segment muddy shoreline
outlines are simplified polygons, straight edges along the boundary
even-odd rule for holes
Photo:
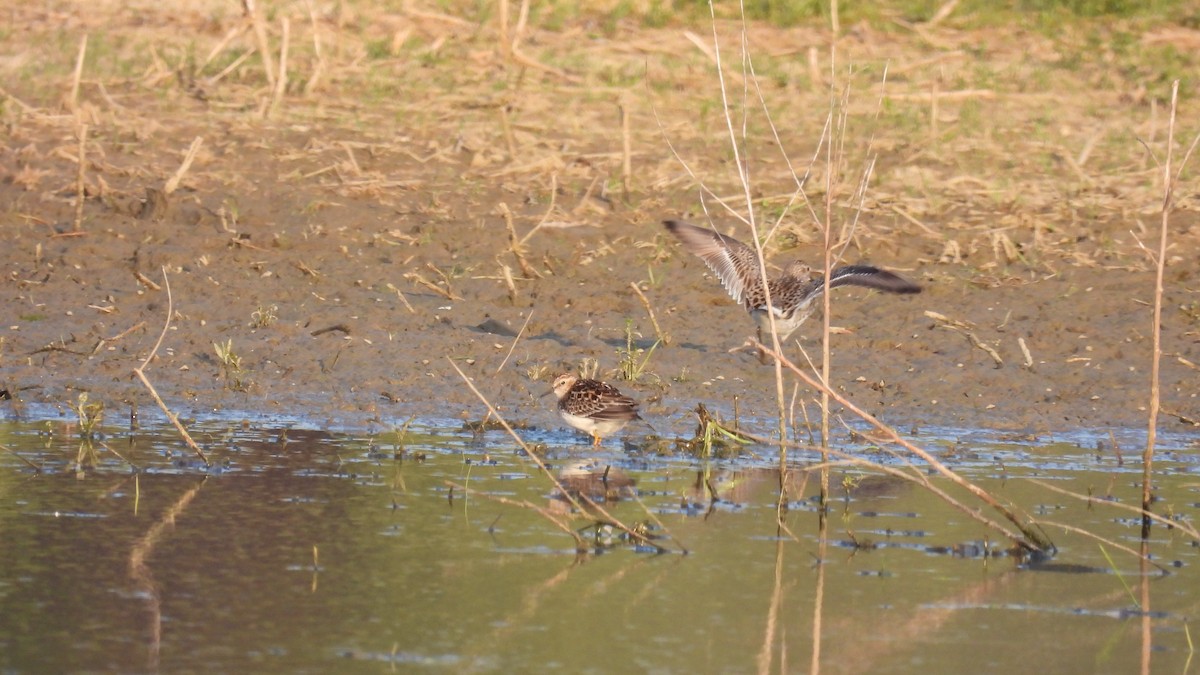
[[[439,58],[406,47],[363,61],[373,29],[340,24],[324,36],[336,68],[315,93],[289,90],[275,110],[259,69],[244,66],[219,80],[95,73],[107,86],[82,88],[72,114],[62,114],[62,75],[21,79],[4,108],[7,135],[0,147],[0,243],[4,264],[0,380],[19,401],[70,408],[84,391],[118,417],[132,403],[146,411],[154,403],[132,373],[154,346],[173,303],[170,327],[147,373],[170,406],[195,418],[227,409],[360,425],[399,425],[411,417],[481,420],[486,410],[449,365],[459,365],[506,416],[546,428],[563,428],[544,394],[555,374],[593,362],[601,376],[643,402],[643,411],[664,429],[686,432],[696,405],[769,420],[777,408],[773,370],[737,352],[754,326],[697,259],[685,254],[659,223],[681,217],[748,239],[750,231],[709,204],[715,223],[700,210],[693,170],[712,194],[738,195],[723,121],[696,102],[714,99],[708,62],[676,28],[619,27],[625,42],[579,38],[579,32],[537,31],[539,55],[587,54],[567,72],[517,70],[494,54],[487,33],[465,33],[457,22],[400,14]],[[879,157],[866,200],[853,200],[858,164],[841,166],[831,207],[838,222],[858,222],[842,259],[894,269],[926,286],[921,295],[900,297],[840,288],[834,296],[833,386],[889,423],[1040,431],[1144,427],[1149,390],[1154,274],[1139,243],[1157,240],[1159,187],[1125,132],[1161,139],[1161,119],[1145,93],[1096,99],[1093,64],[1062,72],[1062,102],[1021,94],[1031,71],[1057,57],[1047,37],[1021,32],[989,43],[1038,43],[1040,50],[953,52],[930,73],[925,43],[859,27],[838,43],[848,62],[914,64],[895,84],[895,126],[856,131],[846,148],[869,147]],[[1176,200],[1162,321],[1162,428],[1182,432],[1200,413],[1200,209],[1189,187]],[[785,145],[805,156],[821,136],[823,87],[801,86],[808,70],[784,61],[769,95]],[[971,101],[947,100],[939,146],[907,120],[925,114],[926,79],[988,66],[1003,75],[985,97],[998,114],[981,117]],[[763,223],[778,215],[795,184],[765,131],[756,127],[753,196]],[[820,260],[815,215],[796,206],[769,247],[775,263]],[[1059,153],[1040,138],[1077,148],[1096,127],[1092,164],[1071,174],[1056,169]],[[755,26],[756,47],[788,47],[822,39],[819,31]],[[145,58],[138,44],[170,45],[170,37],[143,21],[110,26],[128,37],[127,58]],[[29,25],[29,53],[47,49],[44,18],[29,8],[11,18]],[[815,414],[811,394],[786,380],[784,398],[797,417]],[[199,34],[213,45],[239,17],[217,12]],[[78,213],[78,132],[88,122],[83,205]],[[644,372],[635,383],[615,379],[630,344]],[[812,320],[793,337],[817,360],[819,324]],[[670,343],[655,348],[655,329],[631,283],[641,289]],[[174,192],[164,194],[195,138],[203,139]],[[852,121],[877,119],[878,104],[868,100],[848,112]],[[948,46],[980,41],[970,30],[944,30]],[[622,89],[604,83],[623,67],[639,74]],[[619,103],[631,116],[624,138],[611,119]],[[686,172],[662,142],[665,133],[691,163]],[[820,204],[825,183],[815,174],[809,199]],[[394,76],[418,65],[427,77],[419,81]],[[238,360],[236,369],[220,362],[218,344]],[[1043,123],[1052,104],[1058,127]]]
[[[176,316],[148,373],[165,400],[195,417],[226,408],[357,424],[398,425],[411,416],[480,420],[486,410],[449,365],[452,358],[506,416],[536,425],[559,426],[550,398],[538,400],[555,374],[594,358],[601,376],[642,401],[645,413],[672,428],[689,428],[688,411],[700,403],[728,414],[770,418],[776,409],[772,367],[761,367],[750,352],[728,353],[752,334],[752,323],[701,264],[670,242],[657,223],[613,215],[593,229],[537,232],[526,255],[541,278],[521,279],[515,300],[503,282],[479,268],[507,248],[507,231],[498,218],[471,219],[466,213],[413,224],[411,217],[348,217],[338,211],[314,234],[284,230],[223,232],[215,218],[201,217],[190,227],[115,214],[93,214],[85,237],[57,237],[36,226],[6,227],[10,264],[4,383],[25,401],[71,405],[83,391],[116,413],[132,401],[144,409],[154,405],[131,373],[152,348],[166,318],[167,296],[161,269],[166,269]],[[883,232],[869,261],[899,269],[926,286],[922,295],[901,298],[855,289],[834,292],[834,383],[857,403],[890,423],[1042,431],[1144,426],[1150,344],[1147,325],[1150,274],[1083,269],[983,289],[955,266],[929,261],[933,245]],[[1164,321],[1163,406],[1194,419],[1200,414],[1193,371],[1170,354],[1187,355],[1197,342],[1183,322]],[[615,371],[630,336],[639,362],[656,340],[653,328],[630,283],[641,286],[671,344],[655,347],[638,382],[619,382]],[[404,277],[402,269],[433,270],[457,270],[438,283],[453,299]],[[241,361],[239,373],[222,368],[213,345],[230,342]],[[815,319],[801,329],[800,341],[815,360],[819,353]],[[1183,293],[1168,291],[1166,307],[1187,303]],[[972,343],[966,332],[992,348],[1002,363]],[[934,312],[960,323],[955,330],[925,313]],[[1164,415],[1164,430],[1181,430],[1181,421]],[[1034,361],[1027,367],[1021,341]]]

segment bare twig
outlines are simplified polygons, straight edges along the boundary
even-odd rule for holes
[[[180,166],[172,176],[165,184],[163,189],[164,195],[170,195],[178,188],[184,176],[190,168],[199,150],[203,143],[203,137],[197,136],[190,145]]]
[[[263,67],[268,82],[271,87],[275,87],[275,70],[270,50],[264,21],[257,13],[254,0],[242,0],[244,14],[251,23],[257,42],[257,49],[262,59]]]
[[[498,37],[501,54],[506,60],[510,59],[512,54],[513,45],[509,35],[509,9],[508,0],[499,0],[497,14],[498,28],[497,26]]]
[[[509,297],[511,302],[515,303],[518,296],[519,295],[511,269],[508,265],[501,262],[497,258],[497,261],[500,265],[502,277],[509,292]]]
[[[1172,84],[1171,110],[1168,125],[1165,157],[1162,168],[1163,192],[1159,251],[1156,260],[1156,271],[1152,329],[1152,354],[1149,411],[1148,416],[1148,434],[1143,456],[1142,505],[1143,514],[1141,535],[1144,540],[1149,539],[1152,520],[1150,516],[1152,501],[1152,467],[1155,449],[1158,416],[1160,411],[1160,382],[1162,301],[1164,290],[1164,278],[1169,235],[1169,223],[1174,185],[1172,171],[1173,148],[1179,83],[1176,79]]]
[[[305,0],[305,5],[308,10],[313,38],[314,53],[316,58],[316,63],[314,66],[313,71],[306,83],[303,90],[306,95],[310,94],[315,90],[326,67],[320,37],[319,25],[315,9],[311,0]]]
[[[935,311],[924,311],[925,316],[938,322],[938,327],[947,329],[964,335],[973,347],[977,348],[987,353],[994,362],[997,369],[1003,366],[1003,360],[995,349],[980,340],[966,323],[951,319]]]
[[[496,369],[496,373],[499,373],[507,362],[519,341],[532,317],[533,313],[531,310],[527,315],[526,319],[505,356],[501,363]]]
[[[518,239],[515,229],[513,214],[505,202],[501,202],[498,207],[505,222],[510,248],[525,278],[530,279],[543,277],[524,257],[523,245],[524,239]]]
[[[143,321],[136,324],[116,335],[108,338],[103,337],[99,338],[96,345],[93,350],[92,354],[94,355],[98,353],[104,345],[121,340],[122,339],[134,331],[139,330],[145,327],[146,323]]]
[[[1026,368],[1032,370],[1034,365],[1034,361],[1030,351],[1023,337],[1018,337],[1018,343],[1024,358],[1024,364]]]
[[[88,34],[85,33],[80,40],[75,66],[72,78],[72,86],[67,103],[67,108],[72,111],[77,111],[78,97],[81,81],[82,71],[87,50]]]
[[[287,17],[283,17],[281,22],[282,26],[282,32],[280,52],[280,60],[278,74],[274,81],[271,101],[265,112],[266,117],[271,117],[277,109],[286,91],[288,81],[287,70],[287,63],[290,40],[290,22]]]
[[[1169,570],[1160,564],[1154,561],[1146,554],[1113,540],[1076,526],[1047,520],[1040,520],[1039,523],[1043,525],[1053,527],[1084,536],[1127,553],[1152,565],[1165,574]]]
[[[215,44],[203,62],[198,65],[195,72],[198,77],[213,59],[225,49],[232,40],[245,31],[247,27],[244,23],[231,28],[221,40]]]
[[[74,232],[82,232],[83,208],[86,188],[85,187],[86,143],[88,128],[88,124],[80,124],[78,130],[78,161],[76,181],[76,190],[75,215],[73,228]]]
[[[163,272],[168,304],[167,311],[167,317],[162,331],[155,344],[140,366],[134,369],[134,372],[150,393],[157,404],[181,435],[186,444],[206,465],[210,465],[208,458],[195,442],[173,412],[168,407],[145,374],[145,370],[155,356],[162,343],[169,328],[173,314],[173,300],[165,267]]]
[[[557,178],[557,173],[552,173],[550,177],[551,181],[550,195],[549,204],[546,211],[538,223],[519,240],[519,245],[523,246],[529,238],[543,226],[548,220],[554,211],[558,189]],[[511,218],[511,212],[506,218]]]
[[[155,291],[162,290],[161,286],[144,275],[140,271],[134,270],[133,274],[138,281],[149,288]]]
[[[509,105],[507,101],[502,101],[497,107],[500,117],[501,126],[503,135],[506,145],[509,161],[514,163],[517,159],[517,146],[515,137],[513,133],[511,123],[509,117]]]
[[[657,321],[654,313],[648,300],[635,281],[629,284],[641,301],[652,323],[657,338],[665,346],[670,344],[670,336],[663,331]]]
[[[1142,508],[1106,499],[1098,499],[1093,496],[1073,492],[1044,481],[1028,477],[1028,481],[1050,491],[1098,506],[1109,507],[1138,514],[1144,513]],[[1153,513],[1148,514],[1151,519],[1168,528],[1174,528],[1191,538],[1200,541],[1200,532],[1194,526],[1183,520],[1175,520]]]
[[[621,120],[622,142],[622,179],[623,191],[626,199],[628,199],[630,194],[632,177],[631,158],[631,139],[629,105],[627,101],[622,101],[619,105],[620,116]]]
[[[812,388],[827,392],[831,398],[882,432],[889,442],[897,444],[926,462],[929,466],[997,511],[1016,526],[1025,537],[1014,540],[1018,545],[1031,551],[1053,551],[1053,544],[1030,525],[1035,521],[1026,515],[1024,519],[984,490],[963,478],[929,453],[903,438],[895,431],[830,387],[818,381],[797,367],[779,353],[770,350],[757,340],[750,338],[746,343],[751,347],[764,350],[765,354],[773,358]]]
[[[947,0],[939,9],[925,24],[926,28],[935,26],[948,17],[954,10],[959,3],[959,0]]]
[[[392,283],[388,282],[386,286],[388,289],[394,291],[400,299],[409,312],[415,314],[415,310],[408,300],[404,293]]]
[[[452,301],[463,299],[455,294],[448,287],[444,289],[431,282],[418,272],[411,272],[404,275],[404,278],[411,280]]]

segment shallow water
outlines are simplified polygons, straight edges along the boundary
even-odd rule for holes
[[[563,513],[549,482],[502,431],[477,435],[438,425],[398,433],[327,432],[280,419],[241,424],[220,420],[192,427],[214,466],[205,470],[169,429],[104,429],[103,445],[81,456],[77,434],[63,421],[0,424],[0,502],[0,667],[6,671],[163,670],[374,672],[411,669],[502,671],[810,671],[819,633],[819,666],[825,672],[949,672],[1036,668],[1043,672],[1134,672],[1147,657],[1155,672],[1182,672],[1189,659],[1185,622],[1200,610],[1197,543],[1157,526],[1150,554],[1167,572],[1151,569],[1144,609],[1138,559],[1080,535],[1046,525],[1059,553],[1039,563],[1004,553],[1008,543],[921,488],[877,474],[839,467],[831,479],[839,494],[822,540],[814,506],[815,478],[798,487],[784,521],[795,539],[774,524],[778,478],[767,448],[753,449],[764,458],[717,462],[638,456],[611,440],[599,454],[568,434],[530,432],[547,450],[552,471],[608,472],[612,514],[632,524],[659,518],[650,528],[666,548],[688,551],[657,554],[609,529],[584,533],[590,554],[577,556],[575,541],[531,508],[487,499],[481,493]],[[1007,440],[980,432],[926,429],[921,440],[961,473],[1040,518],[1082,528],[1136,549],[1140,522],[1129,512],[1056,494],[1027,480],[1031,476],[1071,490],[1136,505],[1140,481],[1135,432],[1119,438],[1127,460],[1120,467],[1107,435]],[[1162,511],[1194,522],[1200,505],[1200,464],[1188,437],[1171,437],[1155,465]],[[869,448],[847,445],[844,449],[883,459]],[[723,497],[710,504],[705,480]],[[592,520],[578,515],[571,524],[584,529]]]

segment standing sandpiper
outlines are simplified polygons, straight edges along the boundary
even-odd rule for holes
[[[571,374],[562,374],[554,381],[553,392],[557,397],[559,414],[568,425],[592,436],[594,446],[600,444],[601,437],[617,432],[634,419],[641,419],[637,411],[638,403],[608,384],[593,379],[581,379]]]
[[[765,289],[755,250],[731,237],[681,221],[669,220],[663,222],[667,229],[681,241],[685,249],[702,259],[718,277],[735,302],[741,303],[756,321],[760,343],[764,334],[770,335],[770,322],[767,312],[766,289],[770,292],[772,309],[780,341],[787,339],[820,305],[814,302],[824,291],[824,277],[798,260],[789,264],[780,275],[768,278]],[[891,272],[864,265],[852,265],[833,268],[829,287],[854,285],[900,294],[920,293],[921,286]]]

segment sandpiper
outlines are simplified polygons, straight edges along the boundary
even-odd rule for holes
[[[718,277],[735,302],[741,303],[757,322],[759,341],[770,332],[766,294],[755,250],[735,239],[712,230],[676,220],[666,220],[663,225],[682,242],[686,250],[701,258]],[[791,262],[779,275],[768,278],[766,288],[770,293],[775,323],[780,340],[786,340],[820,305],[814,301],[824,292],[824,278],[799,260]],[[829,287],[856,285],[894,293],[908,294],[921,292],[920,286],[894,273],[865,265],[852,265],[833,268]]]
[[[557,397],[559,414],[568,425],[592,436],[594,446],[600,444],[602,436],[617,432],[634,419],[641,419],[637,411],[638,403],[610,385],[594,379],[581,379],[571,374],[562,374],[553,382],[553,392]]]

